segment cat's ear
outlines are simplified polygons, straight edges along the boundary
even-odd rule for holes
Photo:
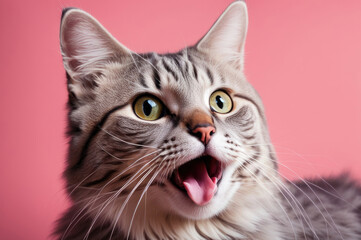
[[[230,64],[239,70],[243,70],[244,52],[245,38],[246,38],[248,22],[247,5],[242,1],[236,1],[229,6],[218,19],[204,37],[198,42],[196,46],[198,50],[209,54],[225,63]]]
[[[86,86],[93,86],[97,85],[96,81],[97,77],[101,74],[104,69],[105,64],[116,61],[117,63],[130,56],[131,51],[117,41],[94,17],[82,10],[74,8],[68,8],[63,10],[60,31],[60,43],[64,66],[68,76],[69,83],[71,87],[72,94],[74,94],[78,97],[87,91]]]

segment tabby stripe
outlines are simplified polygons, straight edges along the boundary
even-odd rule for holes
[[[148,86],[145,81],[145,77],[142,75],[140,75],[139,81],[141,85],[147,88],[148,88]]]
[[[79,160],[71,167],[72,170],[76,170],[80,168],[81,167],[86,156],[87,155],[87,151],[92,140],[98,133],[101,129],[110,115],[116,111],[126,106],[128,104],[122,104],[124,105],[117,106],[107,112],[101,119],[99,123],[94,126],[87,140],[86,141],[84,146],[83,146]]]
[[[360,223],[361,221],[361,205],[358,206],[358,207],[354,209],[355,212],[359,220]],[[361,236],[361,232],[360,230],[360,234]],[[361,191],[360,188],[359,190]],[[359,193],[361,193],[360,191]]]
[[[216,218],[223,226],[228,227],[228,226],[230,227],[237,232],[242,232],[242,228],[241,230],[240,226],[237,225],[225,220],[219,216],[216,216]]]
[[[166,62],[163,58],[162,60],[162,64],[163,62],[164,68],[165,68],[167,72],[171,73],[171,74],[174,78],[177,82],[178,81],[178,77],[177,75]]]
[[[145,240],[151,240],[151,239],[146,232],[144,232],[144,236]]]
[[[167,237],[161,239],[174,239],[174,238],[170,236],[167,232],[167,231],[164,230],[162,226],[161,225],[161,229],[162,233]],[[158,237],[158,235],[150,225],[149,227],[151,231],[155,237]],[[154,238],[157,239],[159,238]]]
[[[111,165],[120,165],[124,163],[121,161],[108,161],[102,164]],[[112,159],[114,157],[110,156],[108,157]]]
[[[241,134],[242,137],[247,140],[253,140],[255,137],[255,133],[252,134],[254,135],[249,135],[251,136]]]
[[[198,73],[195,65],[192,63],[193,71],[194,76],[197,81],[198,81]]]
[[[234,237],[224,231],[220,228],[216,228],[225,236],[227,236],[226,240],[227,239],[232,240],[236,240]]]
[[[198,72],[194,63],[193,57],[190,57],[192,56],[188,54],[188,53],[187,51],[188,56],[187,57],[189,61],[192,66],[193,72],[193,74],[196,80],[198,81]]]
[[[273,151],[271,147],[269,146],[268,145],[268,150],[269,158],[271,159],[275,170],[278,170],[278,165],[277,160],[275,154],[271,151]]]
[[[240,167],[238,167],[238,169],[242,169],[246,168],[250,163],[251,165],[252,159],[251,158],[253,157],[250,157],[250,158],[244,161]]]
[[[261,152],[257,152],[259,153],[255,153],[255,154],[251,156],[251,160],[254,161],[255,161],[259,160],[261,156]]]
[[[234,94],[235,97],[241,98],[246,100],[250,102],[254,105],[255,105],[257,109],[259,114],[262,115],[263,115],[261,110],[257,103],[253,100],[247,96],[246,96],[239,94]]]
[[[153,235],[153,236],[157,237],[158,235],[151,226],[149,226],[150,230]]]
[[[102,177],[98,179],[93,181],[86,184],[85,183],[85,187],[90,187],[97,184],[107,181],[116,171],[117,173],[117,170],[111,170],[109,171]]]
[[[128,174],[118,177],[120,178],[116,181],[120,182],[130,177],[131,175],[132,177],[132,173],[128,173]]]
[[[224,83],[227,81],[225,79],[221,74],[220,79],[221,77],[221,82]]]
[[[161,82],[159,74],[157,69],[154,68],[153,71],[153,78],[155,85],[157,88],[158,89],[160,90],[161,88]]]
[[[134,137],[140,134],[145,134],[148,132],[136,132],[132,133],[123,133],[125,136],[130,137]],[[118,134],[121,135],[123,134]]]
[[[261,151],[261,147],[257,145],[254,145],[250,147],[256,152],[260,152]]]
[[[214,80],[213,75],[208,67],[207,70],[206,69],[208,77],[211,83],[212,86],[214,82]]]
[[[189,73],[189,68],[188,63],[185,63],[185,73],[186,71],[187,75],[191,75]]]
[[[203,237],[204,239],[209,240],[211,239],[205,234],[201,231],[197,223],[195,223],[195,229],[199,235]]]
[[[237,168],[240,170],[246,169],[246,167],[252,163],[258,161],[261,156],[260,152],[258,152],[256,153],[251,156],[241,164],[242,165]]]
[[[185,75],[184,74],[183,69],[180,62],[179,61],[175,56],[174,58],[172,58],[175,62],[175,63],[179,69],[179,70],[181,73],[184,79],[185,79]]]
[[[254,124],[254,120],[242,120],[242,123],[239,125],[242,127],[248,127],[248,125],[253,124]]]
[[[151,182],[151,186],[155,186],[155,185],[159,187],[163,187],[162,188],[166,186],[165,183],[156,181],[155,180],[152,184]]]
[[[174,57],[172,58],[175,62],[175,63],[179,69],[181,73],[182,72],[183,72],[181,65],[178,59],[176,58],[178,57]]]
[[[242,126],[241,130],[245,132],[253,129],[254,128],[253,124],[252,126],[243,128]]]

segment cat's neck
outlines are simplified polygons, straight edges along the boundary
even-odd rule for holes
[[[177,215],[173,215],[169,213],[163,213],[158,207],[146,205],[142,201],[139,205],[136,213],[133,218],[134,211],[130,211],[135,206],[130,206],[119,221],[118,225],[128,236],[128,229],[131,229],[130,235],[135,239],[236,239],[275,239],[273,240],[281,239],[281,226],[275,221],[274,216],[284,216],[282,209],[277,207],[279,202],[278,196],[274,195],[272,198],[264,197],[264,191],[253,189],[254,193],[252,198],[245,198],[245,196],[240,190],[235,198],[237,201],[232,202],[226,210],[219,214],[211,218],[199,220],[186,219]]]
[[[140,202],[136,211],[133,211],[137,205],[138,201],[131,201],[118,218],[118,209],[113,204],[111,208],[103,209],[106,218],[102,217],[96,215],[98,208],[93,211],[87,210],[82,206],[75,205],[69,209],[67,213],[63,216],[64,221],[59,225],[56,234],[61,234],[65,239],[70,236],[76,239],[83,239],[86,235],[90,239],[135,239],[228,239],[266,240],[268,239],[277,240],[284,239],[280,236],[285,232],[284,225],[281,225],[279,219],[286,219],[285,212],[282,210],[280,198],[277,194],[271,196],[266,196],[264,189],[251,188],[247,188],[243,191],[253,191],[252,197],[241,191],[237,192],[235,198],[223,212],[211,218],[200,220],[195,220],[183,218],[178,215],[160,211],[157,204],[161,204],[161,201],[153,202],[154,206]],[[275,192],[269,185],[269,193]],[[148,200],[152,196],[147,196]]]

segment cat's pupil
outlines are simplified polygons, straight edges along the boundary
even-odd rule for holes
[[[219,96],[216,96],[215,101],[216,99],[216,103],[220,109],[222,109],[224,105],[224,100],[221,96],[217,95]]]
[[[145,102],[144,100],[143,107],[143,113],[147,116],[149,116],[151,114],[152,110],[152,108],[156,106],[156,103],[154,101],[150,100],[146,100]]]

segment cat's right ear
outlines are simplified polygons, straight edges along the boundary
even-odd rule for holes
[[[96,86],[97,84],[98,76],[103,72],[105,63],[114,62],[118,62],[130,56],[131,51],[124,46],[115,39],[96,19],[86,12],[75,8],[68,8],[63,10],[61,21],[60,34],[60,43],[64,66],[68,76],[68,88],[76,98],[80,98],[87,93],[89,86]]]
[[[246,38],[248,23],[247,7],[245,2],[241,1],[236,1],[229,5],[229,6],[218,19],[204,37],[198,42],[196,46],[198,50],[212,56],[222,62],[232,66],[238,70],[243,70],[245,38]]]

